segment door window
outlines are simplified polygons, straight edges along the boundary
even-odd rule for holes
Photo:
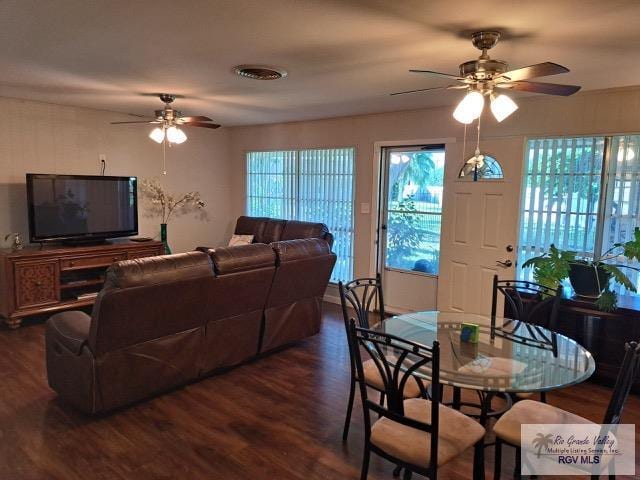
[[[388,148],[384,150],[385,207],[382,216],[382,256],[385,268],[406,271],[437,275],[439,270],[440,242],[445,156],[444,145],[403,148]]]

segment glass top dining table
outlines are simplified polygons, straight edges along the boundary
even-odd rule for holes
[[[577,384],[589,378],[595,370],[595,363],[591,354],[574,340],[536,325],[498,317],[492,322],[491,317],[467,313],[424,311],[387,318],[376,325],[372,330],[386,333],[430,347],[438,339],[440,347],[440,382],[446,385],[488,392],[541,392]],[[479,325],[479,339],[477,343],[461,341],[461,328],[463,323]],[[431,376],[430,368],[424,367],[413,374],[428,380]]]

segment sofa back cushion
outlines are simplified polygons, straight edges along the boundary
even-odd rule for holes
[[[331,252],[328,244],[325,240],[313,238],[276,242],[271,245],[277,256],[277,267],[271,291],[268,298],[265,313],[265,323],[261,351],[267,351],[314,334],[319,331],[321,302],[336,260],[336,255]]]
[[[258,243],[262,243],[269,244],[280,240],[287,221],[279,219],[268,219],[265,225],[264,229],[262,233],[258,238],[254,238],[254,242]]]
[[[222,368],[233,366],[255,356],[258,352],[264,307],[273,282],[276,261],[275,253],[269,245],[261,244],[254,245],[220,248],[211,253],[217,275],[208,296],[206,304],[211,314],[207,322],[202,354],[199,363],[200,372],[207,373]]]
[[[324,239],[329,232],[327,226],[323,223],[307,222],[291,220],[286,223],[280,239],[282,241],[309,238],[319,238]]]
[[[215,272],[219,275],[225,275],[231,273],[236,273],[249,270],[266,267],[270,267],[275,268],[275,254],[273,250],[269,245],[259,244],[254,244],[250,245],[244,245],[218,248],[214,250],[210,250],[210,254],[214,264]]]
[[[89,340],[89,345],[95,356],[133,345],[191,329],[202,327],[206,322],[207,311],[203,306],[203,302],[214,279],[213,269],[208,255],[200,251],[187,253],[122,261],[111,266],[107,272],[105,284],[94,305]]]
[[[258,217],[240,216],[237,220],[234,234],[239,235],[254,235],[254,243],[258,243],[257,239],[262,237],[264,229],[269,218],[265,217]]]

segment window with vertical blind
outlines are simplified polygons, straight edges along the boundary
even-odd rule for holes
[[[246,156],[247,168],[247,194],[246,209],[247,215],[320,222],[325,223],[334,236],[334,244],[333,249],[338,258],[332,274],[331,281],[336,282],[340,280],[347,281],[353,279],[353,242],[354,148],[332,148],[330,149],[303,149],[274,151],[248,152]]]
[[[633,236],[634,228],[640,225],[640,135],[600,136],[565,138],[545,138],[529,140],[526,148],[521,205],[518,264],[522,265],[529,258],[542,254],[552,244],[562,249],[576,251],[580,257],[591,258],[606,251],[615,243],[629,241]],[[628,269],[629,278],[640,288],[640,279],[637,272]],[[519,277],[526,278],[532,274],[531,270],[518,269]],[[618,293],[631,293],[616,285]]]

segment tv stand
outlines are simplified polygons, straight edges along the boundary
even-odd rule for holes
[[[0,249],[0,316],[10,328],[19,328],[23,318],[34,315],[50,314],[65,310],[93,305],[97,293],[101,290],[107,268],[113,263],[121,260],[162,255],[164,251],[162,243],[157,241],[150,241],[142,243],[124,241],[94,245],[56,246],[28,247],[21,250]]]
[[[106,245],[110,243],[107,239],[101,238],[95,238],[91,239],[80,239],[66,240],[61,242],[61,246],[74,247],[88,246],[99,245]]]

